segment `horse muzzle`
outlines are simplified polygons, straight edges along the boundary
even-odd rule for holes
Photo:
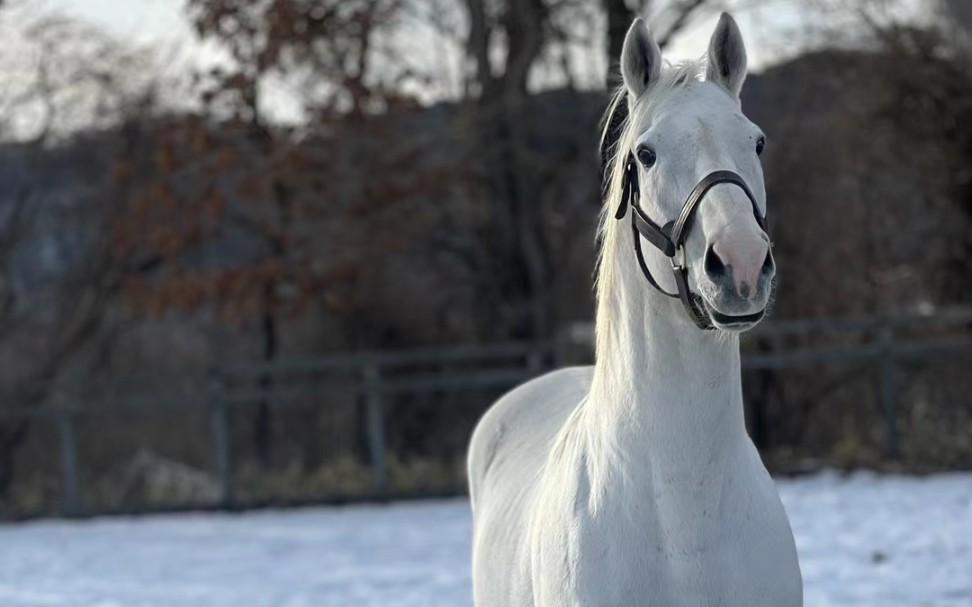
[[[701,295],[710,318],[717,327],[733,330],[746,329],[762,319],[771,294],[775,272],[775,264],[768,238],[762,231],[752,230],[736,231],[723,237],[717,237],[707,246],[699,278]]]

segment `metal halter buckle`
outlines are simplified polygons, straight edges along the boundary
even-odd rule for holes
[[[683,245],[679,244],[676,249],[675,255],[670,258],[672,269],[680,271],[686,269],[687,265],[685,249]]]

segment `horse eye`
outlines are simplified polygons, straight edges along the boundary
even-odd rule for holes
[[[765,138],[761,136],[762,137],[759,137],[756,143],[756,151],[757,155],[761,155],[765,145]]]
[[[638,159],[645,168],[650,168],[656,163],[656,155],[654,151],[646,147],[640,147],[637,153]]]

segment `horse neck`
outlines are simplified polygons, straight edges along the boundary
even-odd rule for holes
[[[650,287],[638,268],[633,251],[615,236],[607,239],[604,262],[612,268],[600,277],[597,325],[596,365],[590,394],[585,407],[589,435],[602,451],[600,461],[607,466],[628,465],[634,475],[641,471],[680,475],[686,472],[705,475],[712,465],[723,465],[730,449],[737,448],[746,435],[743,411],[738,337],[715,331],[701,331],[692,324],[677,300],[665,297]],[[652,269],[659,278],[664,265],[655,258]]]

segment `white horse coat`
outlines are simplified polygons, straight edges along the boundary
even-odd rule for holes
[[[662,69],[660,52],[640,19],[629,30],[621,65],[626,84],[617,99],[630,104],[630,117],[619,142],[604,214],[598,280],[595,367],[558,370],[514,389],[491,408],[478,425],[471,444],[468,465],[474,521],[473,561],[474,599],[478,607],[801,607],[802,584],[792,532],[774,485],[744,428],[737,326],[718,326],[716,331],[698,330],[678,303],[648,286],[634,257],[628,220],[616,221],[612,215],[622,188],[624,158],[649,144],[657,159],[639,168],[642,208],[662,224],[675,216],[688,191],[707,172],[724,167],[743,175],[765,212],[762,173],[753,147],[762,135],[741,113],[737,97],[745,75],[745,52],[735,23],[725,14],[712,38],[705,81],[700,80],[701,63]],[[716,185],[702,202],[685,248],[692,288],[713,311],[725,289],[738,285],[749,298],[732,313],[751,312],[768,304],[769,287],[756,288],[756,273],[771,274],[768,240],[755,224],[750,203],[729,184]],[[665,258],[644,242],[648,267],[664,289],[673,290]],[[721,268],[707,259],[713,249],[726,264]],[[754,271],[746,270],[747,255],[757,260]],[[742,289],[742,275],[753,279]]]

